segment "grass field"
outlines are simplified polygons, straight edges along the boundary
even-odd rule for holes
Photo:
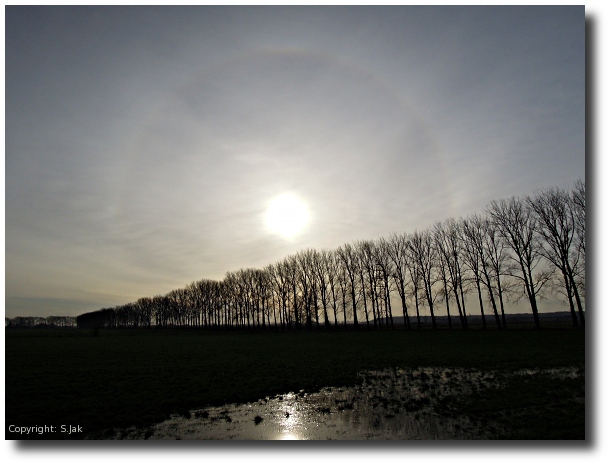
[[[85,330],[58,330],[6,331],[6,439],[77,439],[87,434],[134,425],[141,426],[162,421],[170,414],[233,402],[249,402],[267,396],[298,390],[314,391],[326,386],[354,385],[359,371],[395,367],[461,367],[505,371],[528,368],[578,367],[585,372],[585,331],[569,329],[547,329],[540,331],[523,329],[504,331],[441,331],[247,332],[136,330],[103,330],[96,334]],[[557,381],[544,376],[533,376],[522,382],[489,392],[479,392],[474,399],[457,399],[451,407],[483,421],[488,418],[506,425],[511,432],[505,437],[521,439],[585,439],[584,379]],[[56,433],[20,435],[8,432],[10,426],[56,426]],[[59,433],[60,425],[81,426],[83,432],[69,435]]]

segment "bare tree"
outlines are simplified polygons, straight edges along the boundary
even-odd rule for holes
[[[313,319],[312,305],[315,300],[315,283],[314,276],[311,265],[311,250],[299,251],[296,255],[297,263],[297,273],[299,288],[303,301],[305,313],[305,321],[307,329],[312,329]]]
[[[338,321],[337,317],[338,309],[339,290],[340,284],[339,270],[340,266],[337,255],[334,251],[329,251],[324,253],[324,262],[328,279],[334,319],[334,325],[335,329],[338,329]]]
[[[393,263],[391,258],[390,245],[388,241],[382,238],[381,238],[374,244],[373,255],[377,277],[376,281],[380,284],[381,290],[378,294],[380,294],[384,304],[384,309],[386,326],[390,325],[391,329],[394,329],[391,304],[391,289],[392,291],[391,279],[393,272]]]
[[[580,246],[584,256],[585,250],[585,219],[586,215],[585,200],[586,197],[585,192],[585,184],[582,180],[578,180],[573,188],[571,197],[575,223],[575,228],[580,242]]]
[[[350,289],[350,282],[347,270],[343,261],[340,255],[340,249],[338,249],[333,252],[334,258],[336,264],[336,268],[337,284],[338,284],[341,298],[341,305],[343,316],[343,323],[344,327],[347,327],[347,314],[348,298],[348,294],[351,294]]]
[[[274,292],[277,297],[277,301],[279,306],[280,326],[283,330],[289,323],[288,311],[289,291],[288,280],[286,274],[286,268],[283,261],[270,266],[269,272]]]
[[[422,283],[422,279],[420,270],[411,247],[413,236],[409,234],[407,243],[408,249],[408,258],[407,260],[409,273],[412,289],[411,295],[413,296],[415,301],[416,315],[418,329],[421,329],[420,306],[419,304],[420,300],[420,291]]]
[[[574,326],[578,326],[574,303],[576,301],[581,324],[584,326],[585,319],[581,301],[575,279],[575,273],[581,257],[579,244],[577,243],[575,211],[572,207],[570,195],[567,191],[555,188],[538,192],[533,198],[527,197],[529,205],[535,214],[537,232],[544,238],[540,253],[559,270],[563,278],[566,294],[569,304]]]
[[[251,326],[255,326],[255,311],[253,302],[254,294],[254,286],[251,269],[239,269],[235,274],[235,281],[237,293],[239,296],[241,307],[240,311],[241,315],[242,327],[247,327],[249,330]]]
[[[169,317],[167,297],[161,295],[153,296],[153,316],[155,320],[155,325],[159,327],[167,327],[169,323]]]
[[[462,239],[462,246],[464,261],[471,273],[471,278],[476,287],[480,310],[482,319],[483,329],[486,329],[486,321],[481,290],[481,263],[475,246],[470,239],[469,234],[468,224],[466,220],[462,220],[460,231]]]
[[[494,201],[487,207],[487,211],[495,226],[514,254],[511,258],[518,264],[520,273],[514,273],[514,277],[522,281],[524,292],[527,296],[531,307],[536,328],[541,329],[538,313],[537,296],[551,275],[548,270],[542,270],[535,272],[542,258],[540,241],[535,233],[535,219],[528,204],[516,197],[507,200]]]
[[[139,326],[144,326],[150,328],[151,324],[153,309],[153,302],[151,298],[147,297],[144,297],[137,300],[135,304],[139,315]]]
[[[269,302],[271,287],[270,277],[266,270],[260,269],[254,270],[255,284],[256,305],[261,315],[262,323],[262,327],[265,328],[270,325],[270,313]]]
[[[434,272],[436,256],[436,250],[434,247],[431,231],[427,230],[422,231],[416,231],[411,237],[409,244],[410,251],[418,272],[420,278],[423,285],[425,297],[427,301],[431,316],[433,328],[437,330],[436,320],[434,312],[434,306],[435,294],[433,290],[433,286],[436,281]]]
[[[486,259],[486,262],[491,270],[495,283],[495,288],[500,306],[502,322],[502,327],[506,330],[505,304],[504,303],[505,286],[502,277],[510,274],[510,270],[508,265],[509,261],[509,256],[506,243],[501,237],[494,224],[489,218],[485,218],[485,226],[483,239]]]
[[[370,329],[370,324],[369,311],[367,303],[367,292],[370,298],[373,316],[374,326],[377,327],[377,317],[375,307],[376,301],[375,288],[373,283],[374,279],[374,270],[373,247],[372,241],[357,241],[355,245],[357,259],[357,265],[358,275],[360,279],[360,293],[363,303],[365,319],[366,319],[367,329]]]
[[[443,286],[443,299],[446,305],[447,316],[449,329],[452,329],[452,321],[450,311],[450,298],[449,274],[448,269],[449,267],[447,258],[448,258],[447,250],[445,248],[445,231],[442,223],[436,223],[433,228],[434,246],[436,247],[437,251],[439,274],[441,278]]]
[[[491,302],[498,330],[502,329],[502,325],[497,306],[495,297],[494,282],[486,248],[486,238],[488,234],[487,230],[492,227],[489,221],[480,215],[472,215],[462,222],[462,226],[466,255],[475,275],[475,280],[479,297],[484,327],[485,327],[485,316],[483,311],[483,307],[480,284],[483,283],[487,290],[489,301]]]
[[[387,242],[387,248],[388,256],[392,262],[393,266],[392,276],[395,282],[395,285],[400,297],[403,315],[404,325],[405,329],[411,329],[411,324],[408,314],[408,310],[406,298],[406,286],[409,272],[407,264],[408,256],[408,236],[405,234],[392,234]]]
[[[354,328],[358,329],[359,327],[357,315],[357,304],[358,300],[356,294],[356,280],[358,276],[358,257],[355,248],[350,244],[346,244],[339,248],[337,252],[342,264],[344,270],[348,279],[349,287],[349,291],[351,295]]]
[[[312,265],[313,271],[316,277],[321,300],[324,319],[324,325],[326,329],[330,329],[330,322],[328,314],[329,296],[331,281],[329,264],[330,254],[327,250],[317,251],[314,250],[312,254]]]
[[[464,290],[463,282],[464,268],[462,256],[462,239],[459,225],[455,219],[452,218],[442,223],[437,224],[434,230],[435,243],[437,251],[439,255],[440,263],[446,271],[451,291],[453,292],[459,316],[462,329],[468,329],[468,323],[465,307]]]
[[[240,282],[238,274],[235,272],[227,272],[223,281],[224,283],[224,290],[227,296],[230,301],[233,314],[232,318],[235,322],[236,327],[240,328],[245,326],[244,308],[243,301],[242,286]],[[203,324],[206,328],[208,324],[205,309],[202,311],[203,319]]]
[[[585,272],[586,268],[585,264],[586,260],[585,253],[585,241],[586,237],[585,230],[585,218],[586,214],[585,203],[585,183],[578,179],[572,191],[572,208],[574,212],[575,226],[578,237],[579,250],[582,252],[582,259],[579,264],[580,265],[575,271],[578,278],[577,281],[577,286],[583,298],[585,297]]]
[[[302,323],[301,314],[301,304],[302,300],[299,294],[299,264],[296,255],[291,255],[284,260],[286,273],[285,273],[291,293],[292,301],[292,314],[296,329],[300,329]]]

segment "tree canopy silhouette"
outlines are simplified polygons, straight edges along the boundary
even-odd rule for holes
[[[497,329],[506,329],[506,304],[527,297],[535,326],[541,328],[538,301],[543,292],[554,292],[568,303],[574,327],[584,326],[585,265],[585,183],[578,180],[572,190],[554,188],[541,191],[532,196],[491,201],[482,213],[458,219],[450,218],[424,230],[391,234],[388,238],[347,243],[333,250],[302,250],[262,269],[250,268],[227,272],[223,281],[204,279],[162,295],[141,298],[135,302],[83,314],[75,320],[79,328],[220,328],[329,329],[350,326],[357,330],[365,320],[367,329],[386,329],[396,327],[391,305],[394,298],[399,302],[404,329],[412,329],[411,318],[416,317],[417,328],[421,328],[422,311],[429,314],[433,329],[437,328],[437,305],[445,303],[448,327],[452,328],[452,319],[458,317],[461,329],[468,329],[467,294],[475,292],[483,329],[487,327],[486,316],[492,316]]]

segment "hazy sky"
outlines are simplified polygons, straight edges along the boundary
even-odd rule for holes
[[[167,292],[203,278],[222,279],[227,271],[267,265],[303,248],[335,248],[347,242],[427,228],[436,221],[478,212],[491,200],[532,193],[540,187],[570,187],[578,179],[585,179],[585,7],[48,7],[7,7],[6,12],[6,203],[6,315],[74,315]],[[268,204],[275,196],[289,192],[304,200],[312,218],[302,233],[288,240],[268,231],[264,220]]]

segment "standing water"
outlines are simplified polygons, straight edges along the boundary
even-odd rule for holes
[[[419,368],[415,369],[390,369],[364,372],[359,375],[361,383],[355,387],[326,388],[314,393],[289,393],[247,404],[235,404],[190,411],[188,415],[174,415],[166,421],[145,429],[130,428],[117,433],[113,439],[251,440],[386,440],[493,439],[495,434],[470,421],[466,415],[441,416],[435,411],[435,407],[447,402],[454,396],[469,396],[477,389],[499,387],[500,381],[495,372],[483,372],[472,369]],[[576,376],[576,370],[566,369],[557,376]],[[514,373],[520,377],[533,372]]]

